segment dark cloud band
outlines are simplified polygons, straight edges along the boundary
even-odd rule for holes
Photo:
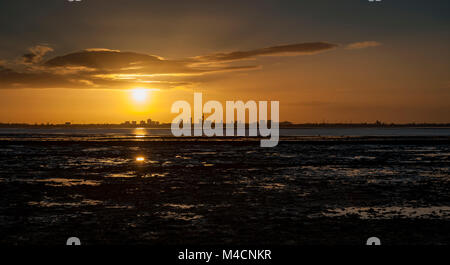
[[[111,88],[115,89],[128,88],[134,86],[150,86],[158,88],[170,88],[190,85],[188,76],[197,76],[196,80],[202,80],[198,77],[207,74],[257,69],[259,65],[242,65],[230,64],[233,62],[262,56],[289,55],[299,55],[314,54],[335,48],[337,45],[324,42],[314,42],[275,46],[245,51],[236,51],[228,53],[220,53],[177,60],[167,60],[161,57],[139,53],[105,49],[89,49],[55,57],[42,63],[44,56],[53,49],[46,46],[37,46],[30,48],[28,53],[23,56],[23,61],[28,67],[19,71],[0,67],[0,88],[26,87],[31,88],[51,87],[72,88]]]
[[[335,48],[338,45],[324,42],[313,42],[311,43],[305,43],[286,45],[276,46],[258,49],[246,51],[238,51],[227,53],[218,53],[210,55],[197,57],[199,60],[214,61],[230,61],[247,59],[259,56],[290,54],[295,55],[313,54],[321,52]]]

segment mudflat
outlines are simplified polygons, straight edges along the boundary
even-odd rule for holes
[[[283,137],[276,148],[260,148],[259,141],[245,138],[233,139],[211,138],[205,139],[160,137],[141,141],[131,141],[127,139],[105,140],[84,140],[67,138],[63,140],[2,140],[0,147],[0,224],[0,244],[37,245],[63,245],[69,236],[79,237],[85,245],[105,244],[116,245],[130,244],[167,245],[185,244],[206,245],[234,244],[239,245],[304,245],[319,244],[342,245],[361,245],[371,236],[379,237],[384,244],[450,244],[450,137],[303,137]]]

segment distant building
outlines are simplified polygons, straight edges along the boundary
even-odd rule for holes
[[[71,122],[65,122],[65,125],[71,125]]]
[[[152,119],[147,119],[147,121],[143,120],[139,121],[125,121],[122,123],[120,124],[127,126],[142,126],[140,127],[159,126],[160,124],[161,123],[157,121],[153,121]]]
[[[150,126],[158,126],[159,124],[159,122],[158,121],[154,121],[151,119],[147,119],[147,125]]]

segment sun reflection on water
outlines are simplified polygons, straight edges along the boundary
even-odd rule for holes
[[[142,138],[146,136],[147,134],[147,130],[144,128],[136,128],[133,133],[134,134],[136,138]]]

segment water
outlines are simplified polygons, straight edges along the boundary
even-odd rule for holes
[[[117,129],[101,128],[75,129],[69,128],[42,129],[0,128],[0,140],[59,140],[126,140],[144,140],[145,138],[170,137],[172,134],[170,129],[142,128],[115,128]],[[355,136],[450,136],[450,128],[442,127],[416,127],[394,128],[304,128],[280,129],[280,136],[285,136],[289,137],[296,136],[311,136],[332,137]]]

